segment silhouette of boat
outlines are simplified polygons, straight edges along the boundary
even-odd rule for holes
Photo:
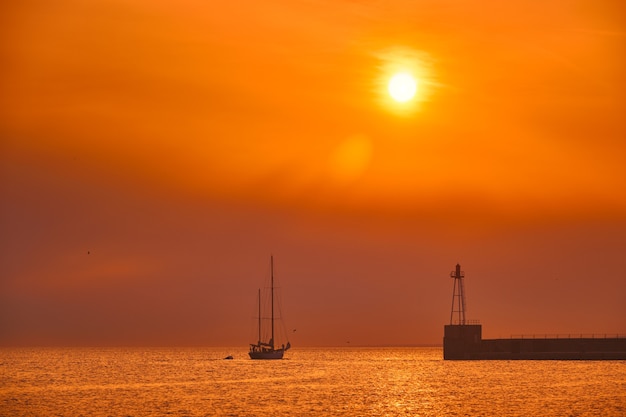
[[[270,257],[270,273],[271,277],[270,294],[270,333],[268,342],[262,342],[264,328],[263,327],[264,322],[263,320],[261,308],[261,289],[258,290],[258,341],[254,344],[250,344],[250,348],[249,355],[251,359],[282,359],[285,351],[287,351],[291,346],[289,341],[277,349],[275,345],[275,326],[274,303],[274,269],[273,256]]]

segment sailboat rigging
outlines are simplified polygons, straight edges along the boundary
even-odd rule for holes
[[[251,359],[282,359],[285,351],[291,348],[289,341],[277,349],[275,345],[275,334],[274,295],[274,269],[273,256],[270,257],[270,273],[271,277],[270,288],[270,308],[271,314],[270,321],[271,325],[270,332],[270,337],[269,341],[265,342],[262,341],[262,324],[261,297],[261,289],[258,290],[258,341],[254,344],[250,344],[250,348],[249,355]]]

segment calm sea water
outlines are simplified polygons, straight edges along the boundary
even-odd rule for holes
[[[6,349],[0,350],[0,416],[252,416],[526,416],[626,416],[626,361],[443,361],[441,348],[294,348],[280,361],[251,361],[242,348],[176,349]],[[235,355],[235,360],[222,360],[229,354]]]

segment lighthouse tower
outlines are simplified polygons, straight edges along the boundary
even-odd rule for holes
[[[480,351],[482,335],[482,326],[473,321],[471,325],[466,318],[465,311],[466,307],[464,289],[464,274],[459,263],[454,270],[450,275],[454,280],[451,314],[450,315],[450,324],[444,326],[444,359],[468,359],[472,353]]]
[[[452,271],[450,275],[454,280],[452,304],[450,319],[450,324],[466,325],[465,310],[464,278],[464,274],[461,270],[460,264],[457,263],[455,271]],[[454,323],[455,312],[458,320]]]

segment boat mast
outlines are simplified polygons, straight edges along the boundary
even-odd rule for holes
[[[258,292],[258,343],[260,346],[261,342],[261,290],[259,287]]]
[[[270,341],[272,350],[274,349],[274,283],[273,262],[273,255],[271,255],[271,337]]]

